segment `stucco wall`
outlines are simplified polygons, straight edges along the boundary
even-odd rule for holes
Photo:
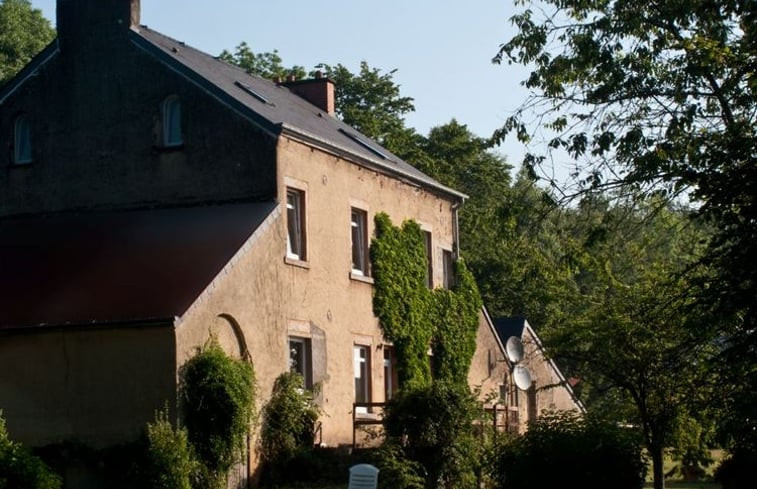
[[[139,327],[127,326],[91,329],[74,328],[28,331],[0,332],[0,392],[0,404],[11,437],[30,446],[39,446],[69,440],[79,441],[98,448],[135,439],[148,421],[154,419],[154,410],[175,404],[175,389],[174,336],[171,324],[158,327]]]
[[[279,146],[278,174],[279,214],[273,217],[193,308],[181,320],[177,329],[178,366],[213,332],[227,335],[226,351],[237,351],[234,338],[223,332],[226,326],[218,314],[228,314],[236,319],[245,337],[257,375],[261,405],[270,396],[273,379],[289,369],[289,335],[311,339],[313,380],[321,384],[319,400],[323,409],[323,442],[328,445],[352,444],[352,405],[354,401],[353,345],[370,346],[372,401],[384,402],[384,374],[383,361],[385,342],[372,311],[372,285],[370,281],[351,278],[351,206],[368,212],[368,234],[373,236],[373,216],[378,212],[387,212],[397,225],[411,217],[433,235],[434,283],[441,284],[442,249],[451,250],[453,245],[452,203],[428,192],[289,139],[281,138]],[[286,259],[286,187],[298,188],[306,193],[307,260],[298,262]]]

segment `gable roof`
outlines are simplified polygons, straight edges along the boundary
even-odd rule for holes
[[[145,320],[170,320],[184,313],[268,217],[278,215],[275,203],[247,203],[185,208],[154,209],[116,212],[92,212],[0,221],[0,328]]]
[[[438,182],[351,127],[305,100],[284,86],[248,73],[244,70],[144,26],[130,30],[132,42],[242,115],[263,129],[273,134],[282,134],[335,154],[365,167],[406,180],[459,200],[467,196]]]
[[[565,388],[578,408],[582,412],[586,412],[585,406],[575,393],[570,382],[565,377],[553,359],[547,356],[545,348],[537,334],[524,317],[504,317],[492,320],[491,323],[498,338],[502,352],[507,357],[505,353],[504,346],[510,337],[514,336],[522,340],[525,332],[528,332],[542,356],[543,360],[547,363],[560,380],[560,385]]]

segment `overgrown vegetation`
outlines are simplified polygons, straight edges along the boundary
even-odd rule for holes
[[[245,452],[251,423],[255,413],[255,379],[252,367],[249,363],[231,358],[222,349],[215,339],[211,340],[181,368],[181,411],[188,436],[199,463],[199,485],[206,488],[224,487],[227,474],[234,464],[239,462]]]
[[[539,489],[553,487],[578,487],[586,489],[638,489],[644,486],[646,467],[643,459],[640,441],[633,430],[568,412],[546,413],[529,425],[529,429],[524,435],[506,438],[494,451],[490,473],[494,487],[498,489]]]
[[[302,376],[293,372],[288,372],[281,375],[275,380],[271,398],[263,408],[261,433],[259,449],[264,466],[263,483],[277,483],[289,480],[296,475],[301,475],[303,470],[302,458],[314,449],[314,428],[320,412],[311,392],[305,389]]]
[[[388,443],[400,447],[405,459],[404,477],[413,480],[412,476],[417,473],[417,464],[422,465],[426,488],[451,488],[462,489],[478,487],[481,460],[484,453],[480,440],[475,434],[474,422],[480,415],[479,404],[466,385],[451,382],[435,381],[430,386],[401,391],[386,407],[385,421]]]
[[[146,458],[143,469],[143,480],[149,489],[191,489],[199,467],[189,442],[187,430],[181,427],[175,429],[168,418],[168,409],[156,413],[155,420],[147,425],[147,437]]]
[[[60,478],[46,465],[37,457],[33,455],[20,444],[11,440],[6,430],[5,422],[0,411],[0,489],[58,489],[62,486]]]
[[[431,383],[431,378],[440,381],[467,385],[467,374],[474,351],[479,312],[482,303],[472,276],[461,259],[457,261],[455,283],[451,290],[438,289],[430,290],[426,284],[427,265],[422,230],[415,221],[405,221],[400,228],[393,225],[388,215],[380,213],[375,216],[376,236],[371,243],[371,257],[375,282],[373,304],[374,312],[378,318],[385,338],[393,343],[398,358],[397,371],[403,389],[425,388]],[[433,361],[429,364],[428,349],[433,346]]]

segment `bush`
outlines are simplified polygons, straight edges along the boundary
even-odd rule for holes
[[[715,471],[714,476],[715,480],[721,484],[723,489],[746,489],[754,487],[755,474],[757,470],[757,453],[746,450],[738,450],[726,459],[724,459]]]
[[[246,449],[250,426],[254,413],[255,380],[251,364],[228,357],[215,340],[211,341],[183,366],[181,372],[181,395],[183,419],[188,433],[188,438],[200,463],[201,484],[207,487],[223,486],[227,475],[232,466],[240,460]]]
[[[320,412],[314,401],[312,393],[305,389],[302,376],[296,373],[287,372],[279,376],[274,383],[271,398],[263,409],[260,445],[261,458],[265,464],[265,478],[267,483],[281,482],[290,475],[290,466],[296,472],[302,472],[295,467],[303,465],[292,463],[295,458],[309,466],[318,461],[318,457],[312,458],[314,428]]]
[[[611,424],[584,418],[573,412],[546,413],[535,422],[530,424],[527,433],[518,437],[509,437],[497,446],[493,454],[490,477],[496,487],[502,489],[538,489],[548,487],[581,487],[585,489],[638,489],[643,487],[646,470],[641,447],[635,432]]]
[[[187,430],[182,428],[174,429],[168,418],[167,410],[156,413],[155,421],[147,424],[147,439],[145,485],[152,489],[191,489],[193,479],[197,474],[198,465],[189,444]]]
[[[58,489],[62,486],[60,478],[49,469],[41,460],[30,453],[19,444],[9,439],[5,426],[5,422],[0,411],[0,489]]]
[[[375,461],[376,465],[380,470],[380,475],[378,485],[378,489],[423,489],[425,470],[421,464],[407,458],[401,446],[390,440],[382,445],[375,453],[376,460]]]
[[[478,404],[466,386],[442,382],[434,382],[431,386],[402,392],[387,405],[385,419],[387,433],[392,441],[402,447],[404,453],[409,460],[419,463],[426,471],[426,487],[433,488],[437,487],[463,489],[477,487],[481,455],[481,445],[474,434],[474,422],[480,413]]]

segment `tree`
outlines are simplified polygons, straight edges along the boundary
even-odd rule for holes
[[[754,122],[757,111],[757,13],[751,0],[727,0],[715,3],[705,0],[655,0],[644,4],[624,1],[545,0],[536,7],[526,0],[517,1],[523,7],[511,20],[519,31],[501,47],[493,61],[524,64],[532,70],[524,84],[533,94],[494,136],[495,142],[514,132],[521,141],[529,142],[537,131],[531,121],[552,132],[542,146],[549,152],[559,150],[576,160],[577,192],[617,189],[616,195],[643,195],[652,192],[671,198],[682,196],[697,203],[699,214],[711,219],[717,231],[700,263],[713,273],[701,276],[696,300],[722,318],[723,378],[731,387],[733,425],[748,425],[754,416],[744,407],[757,405],[757,374],[754,367],[757,356],[757,267],[753,266],[757,250],[757,126]],[[534,167],[547,163],[546,153],[526,155],[525,165]],[[757,430],[746,430],[740,435],[757,437]],[[740,397],[746,392],[749,399],[745,404]]]
[[[295,65],[288,68],[282,65],[282,59],[279,55],[277,50],[255,54],[246,42],[242,42],[235,49],[234,53],[224,50],[219,56],[220,59],[244,69],[249,73],[271,80],[278,78],[285,79],[290,75],[294,75],[296,79],[305,78],[306,74],[304,67]]]
[[[4,84],[14,76],[38,53],[55,38],[55,31],[39,9],[33,9],[29,0],[1,0],[0,5],[0,86]]]
[[[383,73],[379,68],[372,68],[362,60],[359,73],[353,74],[343,64],[331,65],[320,63],[316,68],[323,70],[324,74],[336,83],[336,111],[343,121],[385,146],[390,150],[401,149],[399,142],[407,140],[415,132],[405,127],[404,116],[414,110],[413,99],[400,94],[400,87],[393,79],[396,69]]]
[[[610,205],[606,199],[585,199],[574,214],[575,280],[579,291],[570,322],[545,332],[544,337],[550,351],[558,357],[567,359],[576,374],[585,380],[594,399],[590,404],[592,410],[611,414],[615,419],[638,426],[644,437],[644,444],[652,459],[655,488],[660,489],[664,486],[663,455],[665,448],[677,445],[678,425],[694,423],[711,402],[711,377],[708,366],[718,352],[716,339],[718,320],[692,298],[700,269],[690,267],[702,252],[704,230],[693,225],[684,211],[662,205],[659,200],[648,202],[641,211],[630,205]]]

